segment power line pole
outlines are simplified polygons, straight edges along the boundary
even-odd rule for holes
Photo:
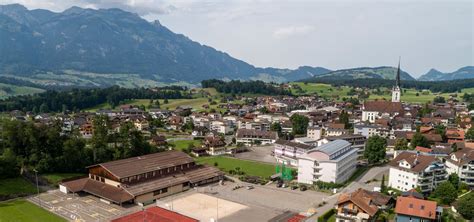
[[[38,176],[37,175],[38,172],[35,168],[34,170],[36,179],[37,195],[38,201],[41,208],[42,206],[42,205],[39,193],[40,193],[39,190]]]

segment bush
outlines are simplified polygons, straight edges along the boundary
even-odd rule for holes
[[[328,220],[331,216],[335,214],[335,209],[332,209],[328,211],[323,214],[322,216],[318,217],[318,220],[316,221],[320,222],[324,222],[328,221]]]
[[[341,187],[343,186],[342,184],[338,184],[336,183],[330,182],[316,181],[314,184],[318,189],[329,190],[336,188],[336,189]]]

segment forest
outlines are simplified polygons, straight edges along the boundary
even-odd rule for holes
[[[220,80],[214,79],[204,80],[201,83],[203,88],[215,88],[218,92],[223,93],[239,94],[246,93],[258,94],[271,95],[291,95],[291,92],[280,87],[270,83],[266,83],[262,81],[247,81],[233,80],[228,82]]]
[[[169,86],[157,88],[123,88],[116,86],[106,88],[80,89],[75,89],[64,91],[49,90],[45,92],[37,94],[12,97],[0,101],[0,112],[5,111],[19,110],[26,111],[31,111],[35,113],[62,112],[69,110],[74,111],[78,111],[92,107],[100,104],[107,103],[114,107],[120,104],[121,101],[126,100],[139,98],[142,99],[177,99],[190,98],[186,87],[176,86]]]
[[[14,177],[20,175],[20,169],[34,169],[41,173],[76,172],[85,172],[85,167],[93,164],[147,154],[163,150],[151,145],[140,131],[134,129],[132,123],[124,123],[119,132],[109,133],[110,125],[106,116],[94,116],[93,125],[94,134],[90,140],[86,140],[81,137],[78,132],[66,133],[62,132],[61,123],[57,122],[50,125],[39,124],[29,121],[25,122],[14,120],[3,120],[0,124],[0,153],[4,153],[0,157],[0,178]]]
[[[452,93],[460,91],[461,89],[474,87],[474,79],[464,79],[460,80],[440,81],[409,81],[401,80],[401,88],[413,88],[419,90],[429,90],[433,92]],[[303,80],[303,82],[314,83],[321,83],[330,84],[334,86],[348,86],[366,88],[375,88],[384,87],[391,88],[395,84],[395,80],[379,79],[375,78],[365,79],[342,79],[326,78],[315,78]]]

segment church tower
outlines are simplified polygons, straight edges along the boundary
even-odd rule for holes
[[[396,79],[396,83],[392,90],[392,102],[400,102],[401,93],[400,80],[400,60],[399,58],[398,70],[397,68]]]

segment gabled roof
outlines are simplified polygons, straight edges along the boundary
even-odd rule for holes
[[[99,164],[87,167],[89,168],[97,166],[101,166],[119,179],[126,177],[137,175],[157,170],[180,165],[195,162],[191,157],[184,153],[179,151],[166,151],[164,152],[156,153],[114,161]]]
[[[436,213],[437,203],[434,201],[430,201],[416,198],[412,197],[408,197],[398,196],[395,211],[397,214],[401,214],[411,216],[429,219],[433,220],[436,219]]]
[[[424,170],[430,165],[434,162],[436,161],[436,157],[432,156],[423,155],[410,152],[402,152],[394,159],[388,164],[392,167],[399,168],[399,162],[402,161],[407,161],[411,166],[410,170],[414,172],[420,172]],[[401,168],[405,170],[407,169],[405,168]]]
[[[394,102],[382,100],[377,100],[375,101],[368,101],[364,103],[364,111],[375,111],[383,113],[391,113],[389,114],[398,113],[402,113],[404,110],[401,103],[399,102]]]
[[[350,201],[356,205],[364,211],[371,216],[373,216],[378,212],[379,207],[387,205],[391,198],[391,197],[382,194],[378,192],[374,192],[365,190],[365,189],[360,188],[352,193],[344,193],[339,196],[337,204],[341,204]]]

